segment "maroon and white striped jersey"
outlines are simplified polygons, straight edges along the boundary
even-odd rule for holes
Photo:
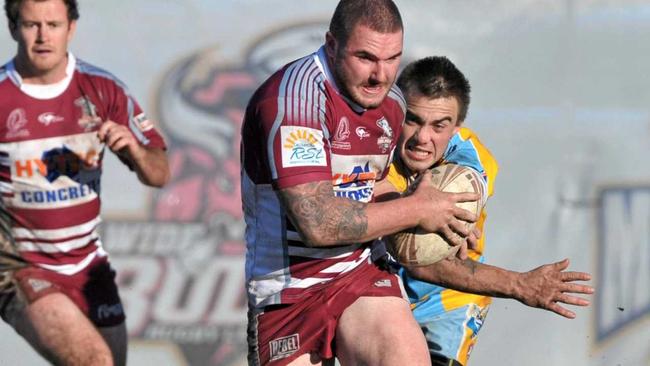
[[[306,183],[326,180],[331,181],[335,195],[363,202],[372,202],[375,181],[385,177],[400,133],[405,113],[405,103],[400,90],[394,87],[381,105],[374,109],[365,109],[341,95],[329,68],[323,47],[317,52],[288,64],[269,78],[254,94],[247,108],[242,131],[242,197],[246,226],[247,255],[246,260],[246,276],[250,305],[258,307],[299,301],[304,292],[327,284],[331,280],[349,273],[359,266],[368,264],[370,251],[368,243],[322,248],[306,247],[295,230],[279,200],[276,190]]]
[[[79,60],[69,53],[65,79],[55,84],[45,85],[24,84],[12,61],[0,68],[0,190],[3,208],[8,212],[12,220],[12,231],[22,256],[35,265],[63,274],[71,275],[83,270],[94,258],[106,256],[96,228],[100,222],[100,179],[105,145],[98,140],[97,131],[103,121],[110,120],[127,126],[142,145],[164,148],[164,141],[122,83],[109,73]]]

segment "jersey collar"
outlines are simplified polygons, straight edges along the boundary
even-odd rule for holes
[[[68,87],[72,79],[76,65],[76,59],[72,53],[68,51],[68,60],[66,68],[66,76],[62,80],[55,83],[43,85],[39,84],[27,84],[23,83],[22,78],[15,68],[14,58],[8,63],[6,68],[10,79],[21,91],[30,96],[37,99],[50,99],[61,95]]]

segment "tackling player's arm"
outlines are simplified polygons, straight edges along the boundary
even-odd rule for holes
[[[430,173],[427,173],[418,187],[412,195],[386,202],[364,203],[335,196],[331,182],[323,181],[301,184],[280,190],[279,195],[291,219],[307,245],[316,247],[321,246],[330,246],[353,243],[364,242],[411,227],[419,226],[426,231],[440,233],[458,245],[463,243],[469,234],[464,222],[476,222],[476,215],[457,207],[455,203],[477,200],[479,195],[471,193],[450,193],[438,191],[432,184]]]
[[[129,166],[133,168],[141,182],[146,185],[156,187],[161,187],[166,184],[170,177],[169,166],[165,150],[160,148],[141,145],[127,127],[109,120],[102,123],[98,131],[99,140],[105,143],[110,150],[128,162]]]
[[[559,303],[581,306],[588,306],[590,301],[570,294],[593,294],[593,287],[574,283],[576,281],[587,281],[591,279],[591,274],[582,272],[565,271],[569,265],[569,259],[558,262],[544,265],[527,272],[516,272],[474,261],[470,259],[461,260],[457,258],[451,258],[426,266],[406,268],[410,275],[420,280],[437,284],[441,286],[459,291],[488,296],[515,299],[526,305],[551,311],[568,318],[575,318],[575,313],[559,305]]]

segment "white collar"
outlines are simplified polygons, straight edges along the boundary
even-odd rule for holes
[[[37,99],[52,99],[62,94],[68,87],[72,79],[76,65],[76,59],[72,53],[68,51],[66,74],[62,80],[51,84],[31,84],[23,83],[22,78],[15,68],[14,58],[7,65],[7,71],[11,80],[21,91],[30,96]]]

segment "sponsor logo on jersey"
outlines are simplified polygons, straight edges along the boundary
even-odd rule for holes
[[[144,113],[141,113],[133,118],[133,120],[136,125],[141,132],[146,132],[154,128],[154,124],[148,119]]]
[[[611,344],[612,338],[626,338],[627,330],[631,330],[639,325],[642,320],[650,315],[650,289],[648,282],[650,271],[650,242],[649,238],[650,206],[650,185],[640,186],[621,185],[604,188],[599,193],[597,210],[598,262],[595,309],[596,313],[596,338],[598,342],[607,342]]]
[[[293,126],[281,126],[282,158],[283,167],[320,166],[326,166],[327,162],[323,144],[323,136],[322,131],[315,129],[305,127]]]
[[[347,117],[343,116],[340,120],[336,132],[332,141],[332,147],[336,149],[347,150],[351,150],[351,143],[347,140],[350,134],[349,125],[349,121]]]
[[[392,287],[392,282],[388,279],[383,279],[375,282],[374,285],[376,287]]]
[[[269,342],[270,354],[270,361],[272,361],[288,357],[294,353],[299,349],[300,345],[299,338],[299,334],[292,334],[292,335],[276,339]]]
[[[366,128],[361,126],[360,126],[356,128],[355,132],[356,134],[359,138],[361,140],[370,136],[370,135]]]
[[[376,173],[371,171],[370,172],[369,161],[363,166],[355,166],[351,173],[345,174],[340,173],[333,176],[333,185],[335,186],[348,187],[352,185],[361,186],[366,186],[368,181],[374,181],[376,178]]]
[[[486,318],[489,307],[489,305],[484,306],[486,307],[481,307],[475,304],[471,304],[468,310],[469,319],[466,324],[467,327],[472,330],[471,338],[477,337],[480,330]]]
[[[363,166],[355,166],[349,174],[337,174],[333,176],[333,182],[335,194],[338,197],[343,197],[357,201],[364,202],[368,202],[372,197],[374,190],[374,184],[376,177],[376,173],[370,170],[370,163],[368,162]]]
[[[87,197],[95,192],[99,195],[100,189],[100,179],[95,179],[83,184],[65,187],[52,190],[26,191],[20,192],[21,201],[26,204],[43,204],[69,201]]]
[[[52,283],[46,280],[33,278],[28,278],[27,282],[31,288],[34,293],[37,293],[52,287]]]
[[[95,105],[91,102],[89,98],[84,96],[75,100],[75,105],[79,107],[81,111],[81,116],[78,121],[79,126],[83,128],[85,132],[86,131],[90,131],[96,128],[102,122],[101,118],[97,115],[97,109]]]
[[[25,110],[21,108],[17,108],[12,111],[9,115],[6,122],[7,132],[4,138],[10,139],[17,138],[26,137],[30,135],[29,131],[25,127],[28,121],[27,122],[26,114]]]
[[[123,309],[122,304],[118,303],[113,305],[105,304],[101,304],[97,309],[97,315],[98,319],[108,319],[114,317],[119,317],[123,315]]]
[[[38,117],[38,121],[43,124],[43,125],[48,126],[53,123],[63,122],[64,118],[60,116],[58,116],[52,112],[47,112],[40,114]]]
[[[14,176],[21,178],[31,178],[37,173],[47,178],[49,182],[52,182],[60,176],[68,176],[75,181],[81,170],[95,170],[98,166],[98,153],[92,149],[85,154],[78,154],[71,151],[66,147],[49,150],[45,152],[42,159],[32,159],[16,160],[14,163]]]
[[[387,120],[383,117],[376,121],[377,126],[383,130],[383,135],[378,138],[377,143],[382,153],[386,153],[390,148],[391,144],[393,140],[393,132]]]
[[[63,176],[70,179],[62,185],[58,183],[56,188],[36,190],[32,189],[20,191],[19,196],[22,203],[30,205],[70,201],[84,198],[92,194],[100,192],[100,181],[101,171],[97,167],[97,153],[92,149],[84,153],[76,153],[65,146],[45,151],[40,159],[15,160],[13,168],[14,177],[32,179],[38,176],[44,177],[49,183],[53,183]],[[36,183],[36,188],[43,188],[42,184]],[[48,183],[47,188],[53,188]]]

